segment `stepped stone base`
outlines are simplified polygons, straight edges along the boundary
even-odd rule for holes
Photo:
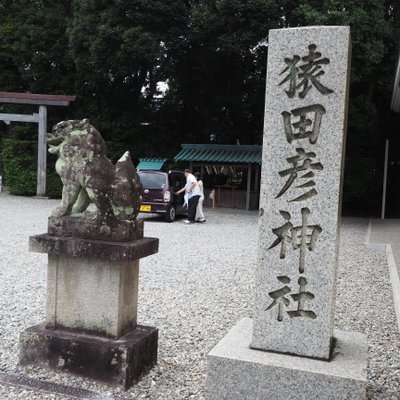
[[[128,389],[153,367],[157,361],[157,353],[158,331],[156,327],[138,326],[132,331],[116,340],[102,337],[59,330],[48,329],[43,324],[30,327],[20,334],[20,365],[34,364],[56,370],[64,370],[82,376],[113,385],[121,385],[124,389]]]
[[[143,220],[138,219],[134,220],[121,220],[110,218],[106,219],[90,218],[90,213],[86,212],[84,218],[80,215],[69,215],[61,217],[54,217],[52,216],[48,218],[48,235],[71,237],[90,239],[113,241],[131,241],[143,238]]]
[[[155,238],[144,238],[128,242],[109,241],[69,237],[55,236],[47,234],[42,234],[29,237],[29,250],[34,252],[45,253],[56,256],[94,258],[112,261],[135,261],[158,252],[159,239]]]
[[[331,361],[327,361],[251,349],[250,344],[252,340],[253,323],[251,319],[246,318],[241,320],[210,352],[208,358],[208,379],[207,383],[208,395],[207,400],[355,400],[366,399],[367,363],[367,344],[365,335],[353,332],[334,331],[336,342]]]

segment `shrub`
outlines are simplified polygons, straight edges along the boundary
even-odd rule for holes
[[[1,158],[3,167],[4,183],[11,194],[20,195],[36,195],[36,184],[37,174],[36,169],[37,147],[37,142],[28,140],[3,139],[1,147]]]
[[[32,196],[36,194],[37,174],[37,142],[29,140],[3,139],[0,146],[0,158],[3,169],[4,184],[8,189],[11,194],[18,195]],[[47,187],[46,194],[50,197],[60,197],[62,190],[62,183],[55,171],[55,165],[56,157],[48,156],[47,175]]]
[[[62,190],[63,186],[61,179],[55,170],[55,164],[57,160],[57,156],[49,154],[47,158],[47,165],[46,188],[46,195],[51,198],[60,198],[62,194]]]

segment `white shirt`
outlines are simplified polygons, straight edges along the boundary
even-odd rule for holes
[[[196,179],[193,174],[188,174],[187,178],[186,179],[185,192],[188,193],[188,199],[189,199],[194,196],[202,194],[200,192],[199,186]],[[191,192],[190,191],[193,182],[196,183]]]
[[[204,199],[204,195],[203,182],[200,180],[198,180],[199,191],[200,193],[200,197]]]

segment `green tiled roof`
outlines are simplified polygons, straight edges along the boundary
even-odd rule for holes
[[[206,162],[211,163],[215,162],[220,163],[227,163],[246,164],[250,163],[257,164],[261,164],[262,156],[262,145],[232,145],[210,144],[181,144],[182,150],[173,158],[176,161]]]
[[[166,160],[167,159],[149,158],[141,158],[140,160],[139,158],[139,163],[136,168],[138,170],[160,170],[165,162]]]

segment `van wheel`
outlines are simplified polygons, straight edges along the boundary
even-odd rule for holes
[[[174,206],[170,206],[167,210],[165,217],[165,220],[168,222],[173,222],[175,219],[176,215],[176,211]]]

